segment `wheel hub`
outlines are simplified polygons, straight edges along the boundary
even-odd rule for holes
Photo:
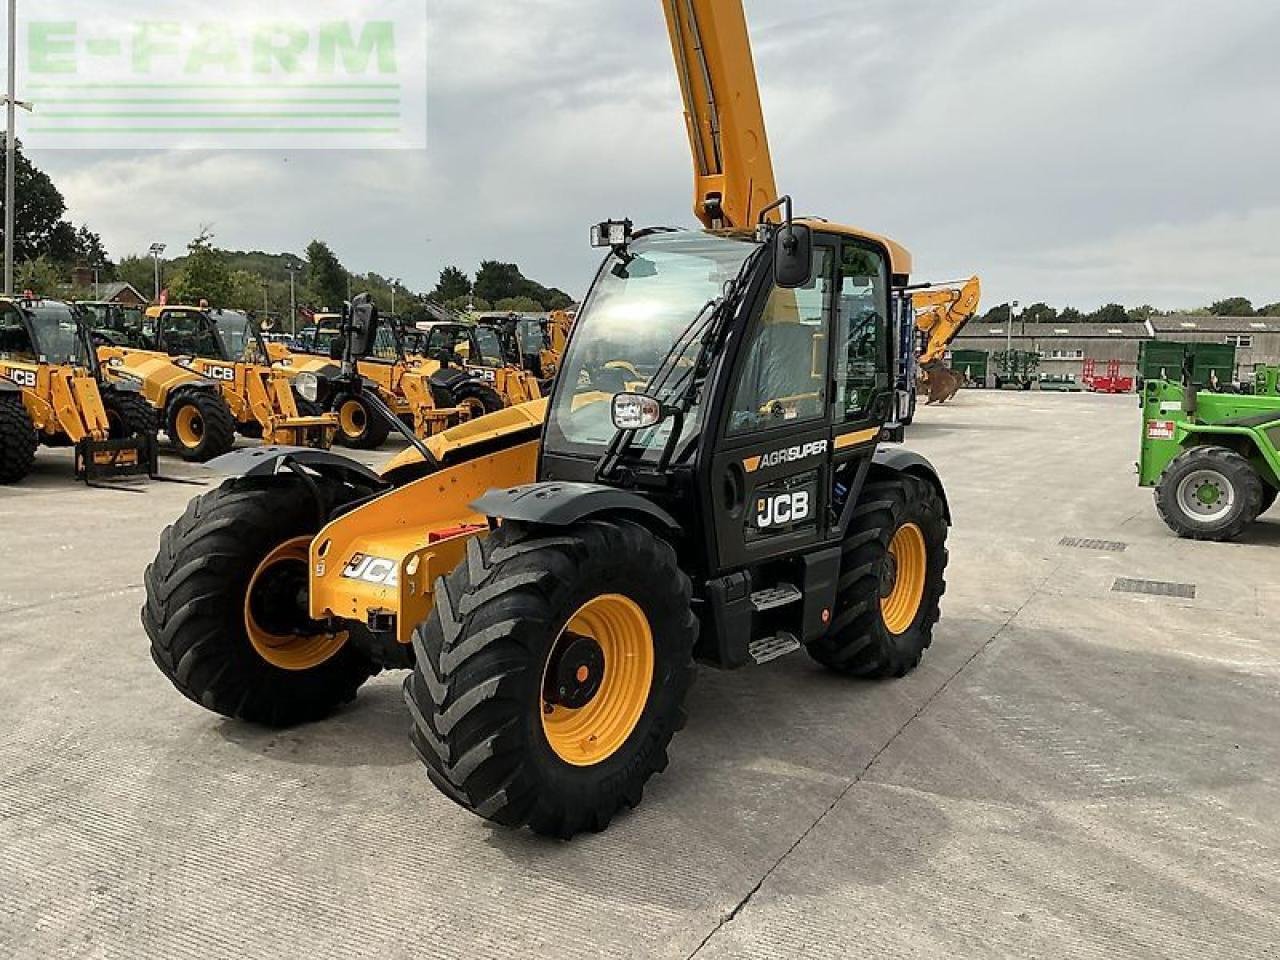
[[[304,671],[321,665],[336,655],[346,643],[350,635],[344,631],[334,631],[311,619],[309,612],[308,551],[310,538],[305,536],[286,541],[268,554],[250,579],[244,602],[244,624],[250,643],[259,656],[277,668],[292,671]]]
[[[1190,473],[1178,484],[1176,496],[1179,507],[1185,515],[1202,522],[1216,522],[1228,516],[1235,505],[1236,497],[1235,489],[1230,479],[1214,470],[1200,469]]]
[[[592,638],[566,632],[548,664],[544,693],[544,702],[549,707],[561,706],[570,709],[580,709],[588,705],[599,692],[604,679],[605,659],[602,647]]]

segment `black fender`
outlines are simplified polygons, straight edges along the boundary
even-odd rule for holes
[[[0,377],[0,393],[9,394],[9,393],[20,394],[23,390],[7,378]]]
[[[680,534],[680,526],[670,514],[639,494],[599,484],[551,481],[531,484],[512,488],[492,490],[470,505],[476,510],[491,518],[546,526],[563,527],[585,520],[608,514],[629,516],[648,527],[668,536]]]
[[[948,499],[939,474],[928,459],[915,452],[900,446],[890,446],[880,445],[874,453],[871,466],[871,476],[888,472],[907,473],[918,477],[931,483],[936,489],[942,501],[945,519],[949,526],[952,522],[952,515]]]
[[[234,451],[209,461],[205,467],[219,474],[236,477],[270,477],[290,470],[290,465],[300,466],[315,473],[344,481],[355,481],[370,483],[379,488],[387,486],[384,479],[362,463],[330,451],[286,446],[265,446]]]

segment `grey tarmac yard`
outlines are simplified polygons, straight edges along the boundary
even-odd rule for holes
[[[561,844],[489,827],[437,794],[410,750],[398,674],[380,678],[330,722],[280,733],[256,729],[207,714],[178,695],[151,663],[138,617],[142,576],[162,529],[198,489],[158,483],[141,496],[74,486],[67,456],[42,450],[32,480],[0,494],[0,957],[46,958],[663,957],[1143,957],[1248,958],[1280,955],[1280,509],[1236,545],[1176,541],[1134,481],[1139,411],[1132,397],[965,392],[947,407],[923,409],[909,444],[934,459],[947,484],[955,516],[944,616],[920,671],[899,683],[854,683],[825,673],[802,655],[732,675],[702,670],[667,772],[651,781],[644,804],[603,834]],[[1195,599],[1113,591],[1119,578],[1195,585]],[[1060,545],[1062,538],[1112,541],[1112,550]],[[173,475],[204,476],[167,458]]]

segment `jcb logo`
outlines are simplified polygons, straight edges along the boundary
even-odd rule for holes
[[[356,553],[349,561],[342,572],[342,578],[391,587],[398,587],[398,564],[393,560]]]
[[[468,372],[473,379],[478,379],[492,383],[496,381],[496,372],[493,368],[475,367],[466,367]]]
[[[232,382],[235,378],[235,373],[234,368],[226,367],[211,366],[204,369],[204,374],[211,379],[223,382]]]
[[[759,529],[768,529],[774,527],[796,524],[809,518],[811,511],[811,493],[805,489],[771,496],[757,500],[757,511],[756,524]]]
[[[8,372],[9,379],[20,387],[35,388],[37,383],[37,375],[35,371],[15,369]]]

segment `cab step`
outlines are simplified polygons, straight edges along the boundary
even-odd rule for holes
[[[753,661],[757,664],[763,664],[779,658],[799,650],[801,646],[800,640],[788,632],[781,632],[776,635],[762,638],[752,641],[748,646],[748,652]]]
[[[751,603],[753,608],[757,613],[779,608],[801,601],[803,597],[802,591],[792,584],[782,583],[777,586],[751,593]]]

